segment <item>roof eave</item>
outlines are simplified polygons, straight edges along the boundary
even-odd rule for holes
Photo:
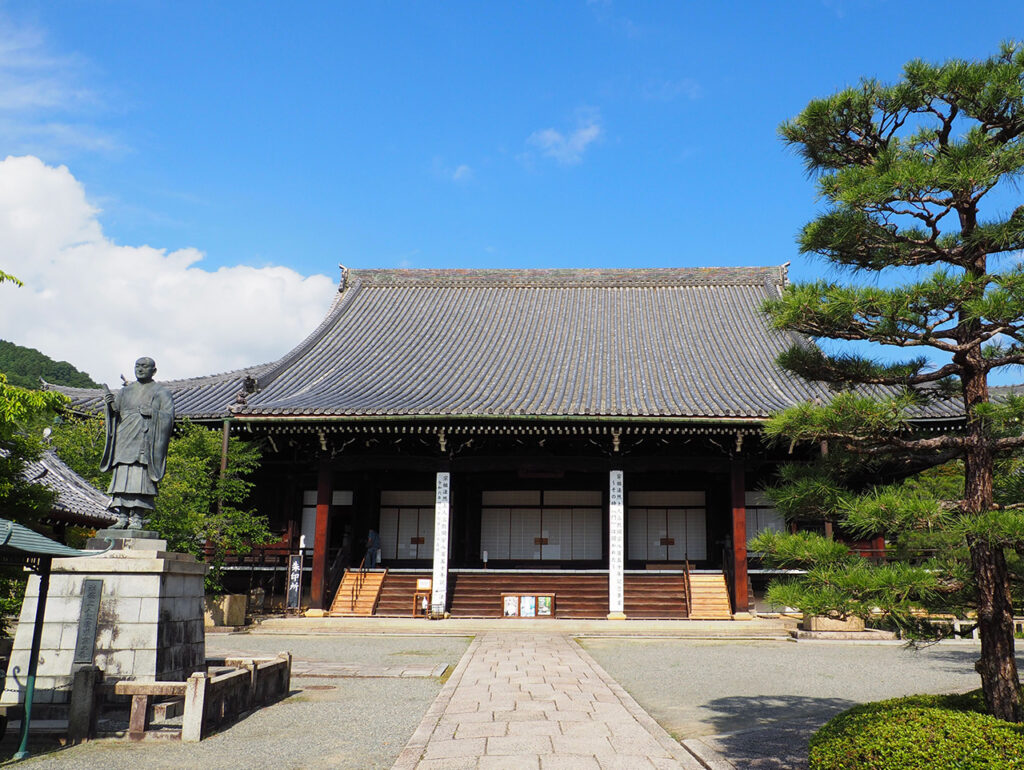
[[[702,416],[618,415],[546,415],[542,414],[516,415],[472,414],[408,414],[350,415],[328,414],[307,415],[277,414],[236,414],[231,417],[232,422],[248,423],[295,422],[310,423],[327,422],[539,422],[664,423],[684,423],[750,425],[762,425],[768,417],[746,416],[731,416],[709,417]]]

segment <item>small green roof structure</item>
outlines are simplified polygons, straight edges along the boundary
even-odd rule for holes
[[[79,550],[60,543],[25,526],[6,519],[0,518],[0,555],[7,561],[11,561],[10,557],[39,557],[43,556],[56,557],[78,557],[95,555],[101,552]]]
[[[35,616],[22,724],[20,747],[14,755],[15,760],[28,757],[27,744],[38,661],[48,588],[51,563],[54,557],[67,558],[94,556],[106,552],[112,545],[103,551],[75,549],[60,543],[8,519],[0,518],[0,562],[19,563],[37,572],[41,578]]]

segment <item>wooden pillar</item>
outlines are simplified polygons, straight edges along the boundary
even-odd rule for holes
[[[731,465],[732,542],[733,576],[732,591],[735,603],[734,613],[747,613],[749,606],[747,564],[746,525],[746,503],[745,474],[742,461],[734,460]]]
[[[228,457],[230,433],[230,419],[224,419],[222,425],[222,441],[219,474],[219,480],[223,483],[225,477],[228,464]],[[223,507],[223,495],[218,494],[217,509],[218,514],[222,513]]]
[[[318,475],[314,545],[311,584],[311,604],[313,609],[326,609],[325,602],[328,553],[329,516],[332,492],[332,472],[329,461],[323,460],[320,465]]]

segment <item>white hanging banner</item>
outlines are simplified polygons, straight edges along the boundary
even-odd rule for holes
[[[450,473],[440,471],[436,476],[436,489],[434,527],[434,544],[431,599],[432,609],[446,610],[449,542],[450,491]]]
[[[622,615],[624,611],[624,506],[623,471],[613,470],[609,474],[609,615]]]

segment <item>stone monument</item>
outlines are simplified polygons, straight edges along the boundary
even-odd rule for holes
[[[168,552],[166,541],[145,528],[166,463],[167,450],[175,411],[170,392],[152,379],[156,366],[151,358],[140,358],[135,365],[136,382],[128,384],[116,395],[105,389],[107,438],[101,467],[113,471],[110,508],[118,514],[118,523],[89,541],[86,548],[106,552],[84,558],[54,558],[52,564],[35,691],[35,704],[67,705],[75,670],[88,664],[100,667],[107,683],[123,680],[150,681],[185,681],[193,672],[205,670],[204,579],[207,567],[188,554]],[[33,622],[39,591],[39,577],[33,574],[29,580],[0,704],[23,702]]]

